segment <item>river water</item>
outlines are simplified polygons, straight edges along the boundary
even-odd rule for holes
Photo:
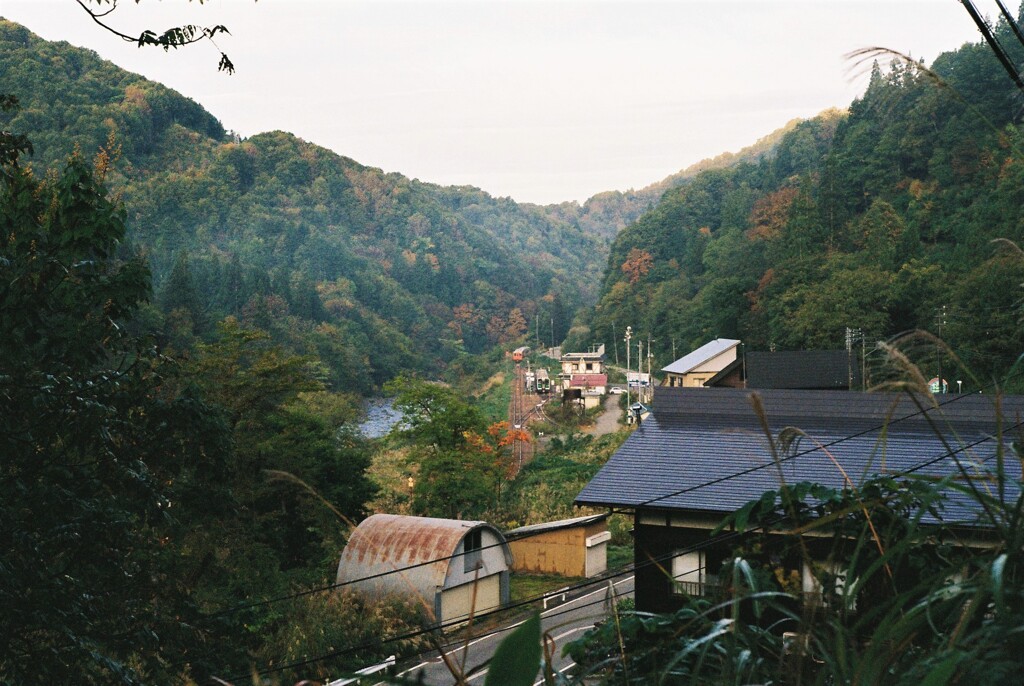
[[[364,408],[366,414],[365,418],[358,426],[360,432],[367,438],[380,438],[384,436],[397,424],[401,422],[403,414],[393,407],[394,398],[374,397],[366,400]]]

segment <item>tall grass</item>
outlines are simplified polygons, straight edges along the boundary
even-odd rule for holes
[[[784,484],[723,521],[723,526],[746,532],[719,575],[721,587],[717,597],[691,598],[681,610],[669,616],[627,612],[567,647],[579,667],[575,683],[630,684],[910,684],[919,685],[1019,683],[1024,673],[1024,507],[1019,480],[1024,434],[1018,419],[1010,426],[998,426],[987,461],[995,467],[989,475],[963,466],[942,480],[913,472],[896,475],[882,474],[836,489],[806,483]],[[978,517],[973,526],[944,524],[942,511],[952,499],[968,504]],[[780,456],[792,436],[769,436]],[[953,456],[963,446],[947,446]],[[999,397],[995,395],[993,411],[999,411]]]

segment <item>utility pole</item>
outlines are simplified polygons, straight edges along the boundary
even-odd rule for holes
[[[862,344],[862,386],[864,382],[863,376],[864,358],[864,338],[862,329],[858,328],[854,329],[846,326],[845,339],[846,337],[846,348],[848,360],[848,390],[852,390],[853,357],[853,344],[859,339]]]
[[[619,361],[617,341],[618,341],[616,333],[617,329],[617,322],[613,321],[613,341],[615,357],[615,366],[619,366]]]
[[[852,331],[849,326],[845,328],[845,343],[848,361],[848,390],[852,390],[852,362],[851,358],[852,344]]]
[[[644,402],[644,392],[642,382],[643,356],[643,339],[638,339],[638,374],[637,378],[638,390],[638,402]]]
[[[626,375],[627,395],[627,412],[631,403],[630,396],[630,385],[629,381],[630,363],[630,341],[632,337],[632,330],[631,326],[627,326],[625,332],[624,340],[627,354],[627,371]]]
[[[647,348],[648,376],[648,383],[646,396],[648,404],[649,403],[653,402],[653,384],[652,365],[653,355],[651,346],[652,342],[657,342],[656,339],[650,339],[650,332],[648,332]]]
[[[938,319],[938,339],[936,343],[936,348],[938,372],[938,393],[946,393],[946,386],[944,382],[942,370],[942,329],[946,322],[947,306],[943,304]]]
[[[866,336],[861,332],[862,354],[862,362],[861,366],[862,378],[862,391],[866,391],[867,384],[866,373]]]

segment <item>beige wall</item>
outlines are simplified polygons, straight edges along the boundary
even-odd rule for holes
[[[603,532],[607,531],[607,521],[599,521],[583,527],[576,527],[538,534],[509,542],[513,558],[512,570],[523,572],[553,574],[572,577],[584,577],[588,575],[587,562],[587,539]],[[591,574],[598,573],[594,571],[599,565],[591,560]],[[603,542],[598,545],[607,547]],[[596,555],[591,553],[592,558]]]
[[[500,590],[500,576],[496,574],[478,579],[478,580],[443,590],[441,594],[441,622],[445,623],[467,619],[471,613],[478,615],[501,607]]]

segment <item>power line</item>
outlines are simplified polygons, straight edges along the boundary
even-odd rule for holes
[[[372,647],[407,640],[440,630],[460,626],[466,623],[466,619],[458,619],[379,640],[368,641],[314,657],[268,668],[254,673],[262,676],[290,669],[298,668]],[[744,532],[730,532],[643,562],[639,565],[640,569],[668,561],[682,552],[694,552],[732,539],[751,534],[766,525]],[[474,615],[474,619],[487,619],[523,607],[531,605],[543,599],[548,594],[543,594],[496,609]],[[566,588],[565,590],[574,591],[601,584],[634,571],[638,566],[624,567],[614,573],[600,579],[586,581]],[[563,610],[552,615],[557,618],[560,614],[604,603],[605,599]],[[479,639],[505,631],[509,627],[499,627],[477,635],[473,638]],[[229,678],[230,681],[251,677],[253,672]]]
[[[755,533],[783,520],[779,518],[773,521],[764,523],[757,527],[741,532],[735,531],[720,535],[690,546],[678,549],[631,567],[623,567],[613,574],[598,580],[593,580],[567,587],[571,591],[583,589],[597,584],[601,584],[630,572],[666,562],[684,553],[695,552]],[[377,641],[368,641],[316,657],[281,665],[257,672],[260,676],[305,666],[368,648],[417,637],[431,632],[464,624],[466,620],[452,620],[452,621]],[[984,437],[924,461],[893,476],[906,476],[937,462],[968,450],[990,440],[990,437]],[[544,598],[546,593],[507,606],[476,615],[475,618],[482,619],[489,618],[536,602]],[[476,640],[507,630],[508,627],[501,627],[475,636]],[[1024,426],[1024,420],[1010,426],[1008,430],[1013,430]],[[605,602],[601,600],[571,609],[578,609]]]
[[[786,456],[705,482],[649,499],[624,510],[617,511],[613,509],[613,512],[623,513],[629,510],[647,506],[653,503],[714,485],[795,459],[835,445],[867,435],[884,429],[892,424],[925,414],[932,409],[939,409],[964,398],[974,396],[965,394],[952,396],[947,400],[938,404],[937,408],[922,408],[915,412],[860,431]]]
[[[705,488],[798,458],[805,455],[881,430],[894,423],[909,419],[958,401],[969,396],[965,395],[955,395],[939,404],[938,408],[921,409],[913,413],[861,431],[803,451],[733,473],[705,482],[650,499],[626,509],[618,510],[611,508],[611,512],[621,514],[633,509],[646,506],[659,501]],[[252,609],[332,590],[363,581],[367,581],[462,557],[466,553],[456,553],[451,555],[440,557],[368,576],[296,592],[273,598],[241,604],[220,610],[203,616],[200,621],[204,621],[243,610]],[[500,542],[483,546],[476,550],[483,550],[500,547],[504,544]],[[548,530],[556,531],[566,528],[572,528],[572,523]],[[995,386],[991,383],[987,388]]]

